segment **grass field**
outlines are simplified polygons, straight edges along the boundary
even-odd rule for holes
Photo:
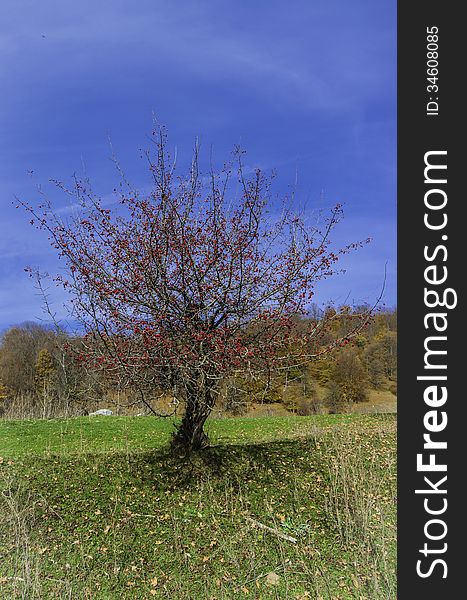
[[[140,599],[153,598],[198,599],[256,598],[395,599],[395,583],[395,415],[365,415],[355,414],[211,420],[208,429],[213,446],[189,461],[169,455],[167,447],[174,421],[142,417],[110,417],[44,421],[5,421],[0,423],[0,598]]]

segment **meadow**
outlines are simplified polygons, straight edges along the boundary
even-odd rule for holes
[[[395,569],[396,481],[396,417],[390,414],[323,414],[310,416],[210,419],[207,428],[212,447],[190,457],[174,456],[167,448],[175,422],[147,417],[100,417],[0,422],[0,598],[137,599],[162,598],[181,599],[276,598],[297,599],[392,599],[396,597]]]

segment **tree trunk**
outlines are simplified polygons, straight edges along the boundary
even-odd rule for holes
[[[181,422],[177,427],[173,437],[172,444],[174,448],[183,450],[188,454],[194,451],[200,450],[208,446],[209,442],[207,434],[204,431],[204,425],[213,407],[213,400],[211,390],[208,386],[203,389],[195,388],[190,386],[187,392],[185,408],[185,412]]]

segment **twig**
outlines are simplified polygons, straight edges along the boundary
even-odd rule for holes
[[[247,516],[247,520],[259,528],[267,531],[274,534],[279,537],[293,543],[297,543],[297,539],[291,536],[285,534],[281,532],[274,528],[265,525]]]

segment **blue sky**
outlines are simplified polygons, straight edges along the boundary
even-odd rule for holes
[[[109,194],[117,181],[110,157],[108,136],[130,180],[143,189],[150,181],[139,151],[148,147],[153,114],[168,128],[171,147],[176,147],[180,165],[188,162],[196,136],[207,153],[212,145],[214,160],[221,164],[234,144],[241,143],[247,150],[247,165],[278,170],[275,191],[287,193],[297,177],[297,196],[313,209],[344,203],[345,217],[333,236],[338,244],[372,236],[374,242],[345,259],[346,274],[323,283],[316,291],[318,302],[373,302],[379,294],[387,262],[386,305],[396,305],[396,6],[395,0],[294,0],[206,1],[134,0],[40,0],[2,0],[0,7],[0,191],[1,213],[0,238],[0,328],[41,317],[41,300],[23,269],[29,265],[53,272],[58,262],[44,235],[29,226],[26,214],[14,208],[14,195],[34,201],[38,197],[27,170],[34,170],[34,181],[45,185],[50,177],[66,180],[84,167],[99,194]],[[51,293],[60,314],[61,294]]]

